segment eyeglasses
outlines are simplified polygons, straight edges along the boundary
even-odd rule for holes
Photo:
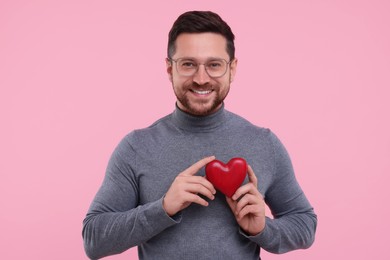
[[[210,60],[205,63],[199,63],[191,59],[185,58],[180,58],[175,60],[173,59],[168,59],[171,61],[176,63],[176,69],[178,73],[180,76],[189,77],[194,75],[199,69],[200,65],[204,65],[206,71],[209,76],[213,78],[218,78],[223,76],[226,74],[228,66],[232,61],[227,62],[226,60],[222,59],[214,59]]]

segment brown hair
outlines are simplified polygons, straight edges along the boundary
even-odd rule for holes
[[[167,54],[168,58],[172,58],[176,50],[175,42],[178,36],[182,33],[196,33],[211,32],[220,34],[226,38],[227,44],[226,49],[231,61],[235,56],[234,35],[231,29],[227,23],[217,14],[213,12],[209,11],[190,11],[180,15],[174,23],[169,33],[168,46]]]

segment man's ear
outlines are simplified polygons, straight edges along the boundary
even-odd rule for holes
[[[166,63],[166,67],[169,79],[172,82],[173,81],[172,76],[173,65],[171,60],[168,58],[165,59]]]
[[[230,82],[233,82],[236,73],[238,60],[235,57],[230,64]]]

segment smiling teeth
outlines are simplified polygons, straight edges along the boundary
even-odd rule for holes
[[[201,95],[205,95],[210,93],[213,91],[209,90],[201,91],[195,90],[191,90],[194,92]]]

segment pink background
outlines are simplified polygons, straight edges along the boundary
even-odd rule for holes
[[[45,1],[1,0],[0,5],[0,171],[1,175],[0,190],[1,209],[0,254],[1,259],[85,259],[81,235],[82,221],[93,197],[101,183],[109,156],[121,138],[131,130],[147,126],[173,110],[175,100],[165,69],[167,33],[176,17],[184,11],[196,9],[216,11],[230,24],[237,37],[236,44],[239,63],[237,76],[225,106],[256,124],[271,128],[287,146],[295,166],[297,177],[318,214],[319,221],[316,243],[308,250],[301,250],[279,256],[262,252],[263,259],[390,259],[388,245],[389,225],[390,122],[389,118],[390,76],[390,2],[386,0],[278,1],[195,1]],[[124,253],[107,259],[137,259],[136,247]]]

